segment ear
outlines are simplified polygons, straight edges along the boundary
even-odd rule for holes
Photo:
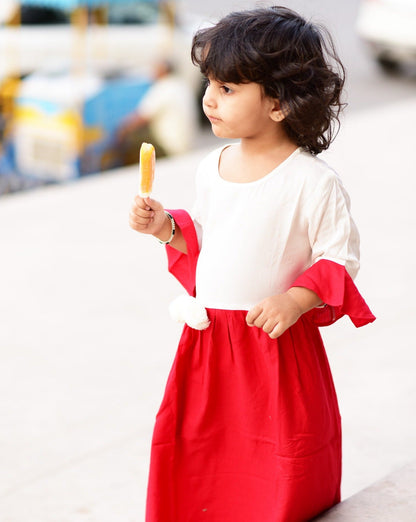
[[[280,122],[284,120],[285,116],[284,111],[283,111],[279,100],[277,99],[273,99],[271,109],[269,115],[272,120],[276,122]]]

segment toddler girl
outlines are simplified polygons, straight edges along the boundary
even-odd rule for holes
[[[232,13],[212,27],[200,30],[193,39],[192,58],[208,80],[202,106],[216,136],[240,140],[216,149],[201,162],[196,178],[197,196],[192,216],[181,210],[166,212],[161,204],[153,199],[136,197],[130,216],[131,228],[166,242],[170,270],[205,310],[208,319],[195,327],[185,326],[157,419],[153,438],[146,522],[287,522],[308,520],[340,501],[341,459],[341,426],[335,390],[318,326],[329,325],[346,313],[357,327],[375,320],[352,281],[359,268],[359,236],[350,214],[349,198],[337,174],[316,155],[330,145],[341,106],[340,97],[344,80],[343,70],[327,34],[285,7],[272,7]]]

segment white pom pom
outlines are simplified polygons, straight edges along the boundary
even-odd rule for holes
[[[194,298],[188,295],[181,295],[170,304],[169,309],[171,316],[175,321],[185,323],[192,328],[199,330],[205,329],[209,326],[210,322],[207,315],[206,309]]]
[[[171,316],[174,321],[181,323],[185,323],[184,310],[186,307],[186,301],[188,297],[187,295],[180,295],[175,300],[170,303],[169,307],[169,311]]]

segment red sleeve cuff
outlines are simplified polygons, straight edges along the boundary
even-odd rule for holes
[[[184,210],[167,210],[174,218],[177,225],[180,228],[187,245],[187,255],[166,244],[166,250],[168,258],[168,270],[182,285],[190,295],[195,296],[196,278],[196,268],[199,252],[199,247],[195,227],[191,216]]]
[[[348,315],[355,326],[360,327],[374,321],[375,317],[369,308],[343,265],[327,260],[320,260],[313,265],[297,278],[291,287],[305,287],[315,292],[326,305],[320,308],[316,308],[308,312],[314,322],[318,326],[326,326],[332,324],[344,315]]]

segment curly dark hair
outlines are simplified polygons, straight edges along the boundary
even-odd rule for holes
[[[341,102],[341,95],[345,80],[345,70],[336,52],[331,36],[325,28],[309,22],[290,9],[278,6],[229,13],[215,25],[198,31],[193,38],[191,57],[194,64],[199,66],[202,74],[225,83],[245,83],[254,82],[261,85],[266,96],[279,100],[285,116],[283,122],[288,135],[296,144],[316,155],[328,148],[338,132],[340,112],[345,104]]]

